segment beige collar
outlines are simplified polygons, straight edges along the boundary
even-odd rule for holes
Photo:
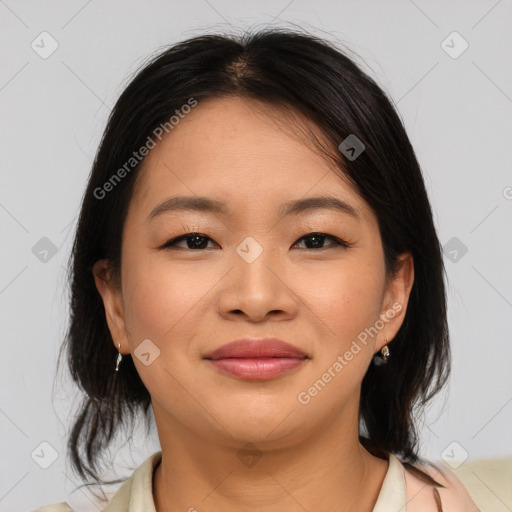
[[[153,499],[152,484],[154,470],[161,460],[162,452],[158,451],[145,460],[122,485],[111,499],[104,512],[156,512]],[[399,460],[394,455],[390,454],[389,461],[389,466],[376,502],[373,512],[406,511],[406,487],[403,467]]]

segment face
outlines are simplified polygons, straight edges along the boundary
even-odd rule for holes
[[[202,100],[146,157],[131,200],[123,234],[120,287],[111,280],[104,260],[99,261],[94,268],[96,283],[104,301],[109,327],[116,346],[121,343],[121,353],[131,354],[139,374],[150,393],[157,423],[186,427],[189,431],[215,442],[297,442],[344,414],[356,423],[361,382],[375,352],[393,338],[402,323],[412,282],[412,262],[406,257],[399,273],[393,280],[386,280],[383,251],[376,217],[369,206],[326,160],[297,134],[285,128],[292,123],[286,112],[264,110],[266,106],[238,98]],[[255,378],[228,373],[204,356],[234,339],[275,337],[292,345],[308,356],[282,373]],[[174,209],[160,206],[175,196],[202,197],[224,204],[224,211]],[[319,196],[334,198],[340,207],[296,208],[286,214],[284,207],[293,202]]]

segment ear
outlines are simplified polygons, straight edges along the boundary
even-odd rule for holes
[[[96,262],[93,267],[93,274],[96,286],[102,298],[107,322],[116,350],[118,350],[123,354],[129,353],[129,347],[124,317],[124,313],[120,285],[115,282],[109,260],[105,259],[101,259]],[[121,343],[121,348],[118,347]]]
[[[414,280],[414,260],[409,252],[398,255],[398,269],[395,275],[389,277],[386,286],[380,318],[385,324],[376,343],[375,349],[379,350],[393,339],[400,328],[404,320],[410,294]]]

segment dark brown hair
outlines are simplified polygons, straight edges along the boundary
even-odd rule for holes
[[[419,460],[416,420],[423,407],[444,385],[450,369],[449,338],[447,324],[443,260],[421,171],[402,123],[387,95],[356,63],[334,44],[302,32],[280,29],[269,29],[253,33],[247,32],[237,36],[207,35],[192,38],[171,46],[146,63],[123,91],[111,113],[95,159],[84,196],[69,265],[71,293],[71,317],[66,339],[67,359],[72,377],[85,395],[69,437],[69,454],[73,467],[83,479],[90,477],[99,482],[98,463],[120,426],[129,426],[140,411],[149,423],[151,396],[139,377],[130,355],[125,356],[117,374],[114,369],[117,354],[106,322],[103,304],[94,282],[92,268],[97,259],[108,258],[117,274],[120,268],[122,231],[139,166],[135,166],[103,199],[96,193],[162,123],[191,98],[201,99],[234,95],[280,105],[306,116],[320,127],[330,145],[329,156],[337,161],[340,176],[349,179],[376,214],[383,246],[387,276],[397,271],[397,256],[408,251],[413,256],[415,278],[403,324],[391,344],[392,354],[387,365],[370,365],[362,383],[360,414],[362,428],[361,443],[373,454],[386,459],[389,452],[396,453],[409,468]],[[348,135],[355,135],[366,147],[357,159],[349,159],[337,148]]]

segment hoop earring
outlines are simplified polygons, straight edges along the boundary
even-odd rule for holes
[[[122,359],[122,355],[120,351],[119,352],[117,358],[115,371],[118,372],[119,368],[119,365]],[[118,347],[119,345],[119,349],[121,348],[121,344],[119,342]]]
[[[374,355],[373,360],[374,364],[378,366],[382,365],[387,364],[389,359],[390,353],[388,345],[388,341],[386,337],[385,339],[385,343],[384,345],[379,352],[379,353]]]

